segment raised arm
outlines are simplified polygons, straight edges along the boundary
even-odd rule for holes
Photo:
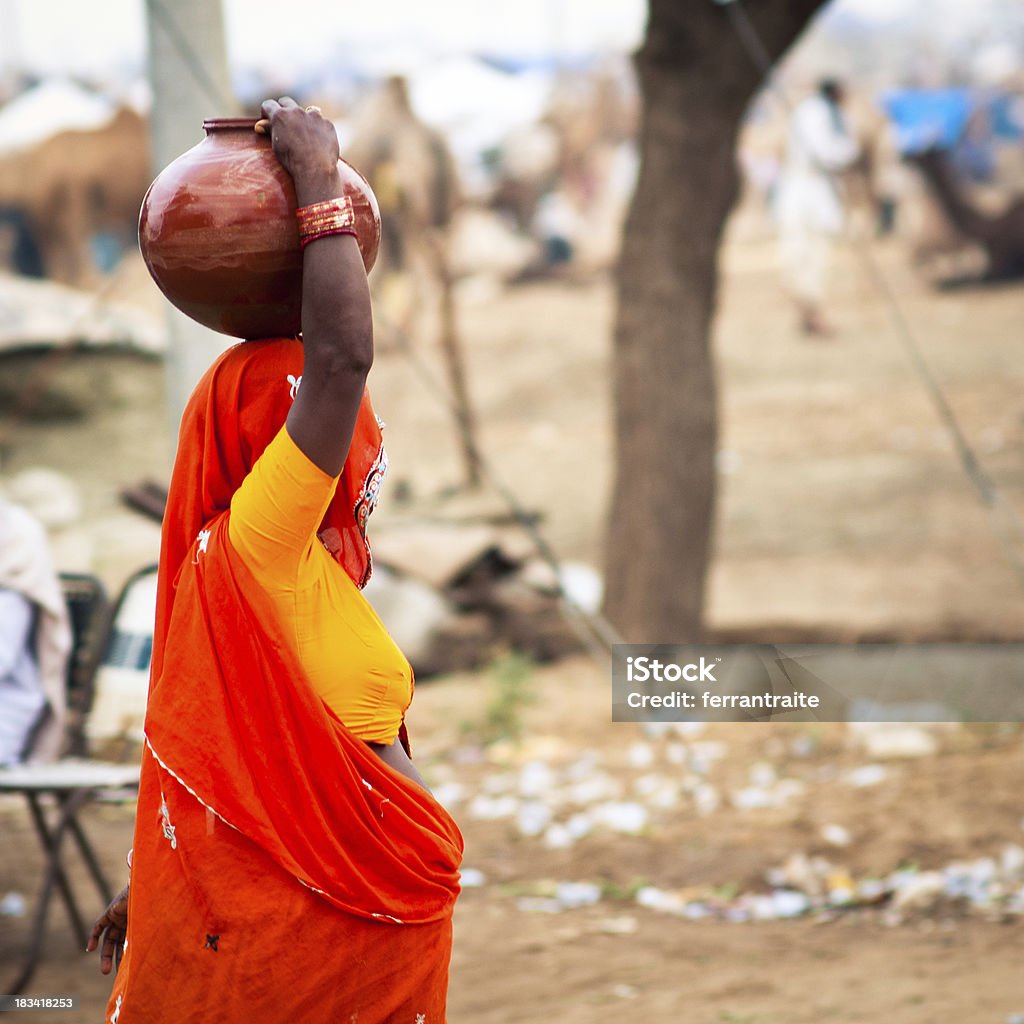
[[[369,289],[356,238],[341,233],[317,239],[306,246],[303,258],[303,283],[301,316],[304,351],[302,382],[287,419],[287,430],[293,441],[313,463],[332,476],[340,474],[347,455],[373,353],[373,331]],[[264,120],[260,126],[269,132],[275,155],[294,180],[299,207],[335,198],[343,194],[338,169],[339,148],[334,126],[315,108],[303,109],[286,96],[279,101],[269,100],[262,105]]]

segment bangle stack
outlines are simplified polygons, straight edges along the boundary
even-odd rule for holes
[[[356,236],[354,210],[350,196],[343,196],[301,207],[296,210],[300,241],[300,248],[304,250],[307,245],[318,239],[332,235],[345,234]]]

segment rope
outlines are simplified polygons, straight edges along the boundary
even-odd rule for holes
[[[949,434],[963,472],[988,512],[995,533],[1020,584],[1024,590],[1024,522],[993,479],[987,474],[959,422],[953,408],[927,361],[907,315],[885,277],[866,240],[847,233],[845,239],[860,258],[869,280],[883,299],[895,332],[939,418]],[[787,114],[792,115],[794,106],[775,78],[770,54],[741,0],[712,0],[724,8],[738,39],[755,66],[764,76],[767,86],[780,101]],[[821,167],[837,199],[843,195],[835,172]]]

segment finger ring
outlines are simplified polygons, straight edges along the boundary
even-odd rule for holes
[[[310,105],[305,108],[305,112],[310,113],[314,112],[318,114],[322,112],[320,107],[315,105]]]

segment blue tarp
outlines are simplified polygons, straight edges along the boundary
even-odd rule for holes
[[[881,97],[881,105],[896,128],[898,148],[904,153],[919,152],[929,148],[952,149],[961,142],[972,114],[983,108],[988,114],[992,136],[1019,141],[1024,134],[1015,97],[1003,94],[991,95],[964,88],[890,90]]]
[[[998,139],[1020,142],[1024,135],[1017,98],[1009,95],[987,93],[962,88],[892,90],[881,96],[881,105],[894,126],[898,151],[905,155],[936,149],[948,151],[957,167],[973,180],[987,180],[993,172],[995,164],[993,143]],[[981,131],[967,132],[972,117],[980,112],[986,116]]]
[[[913,153],[935,148],[952,150],[961,139],[977,104],[968,89],[952,89],[936,90],[893,90],[883,95],[881,101],[883,109],[895,126],[897,145],[901,153]]]

